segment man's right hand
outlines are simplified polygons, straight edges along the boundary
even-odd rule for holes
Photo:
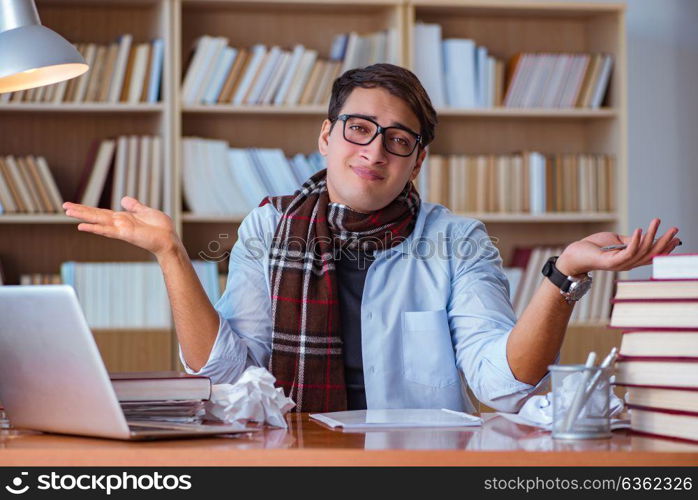
[[[134,198],[128,196],[121,199],[121,204],[125,211],[121,212],[97,208],[69,202],[62,204],[66,215],[83,221],[78,226],[78,230],[96,234],[110,238],[122,240],[149,251],[159,258],[176,248],[179,242],[172,220],[169,216],[162,212],[144,205]]]

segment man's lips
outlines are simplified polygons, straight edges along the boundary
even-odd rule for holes
[[[367,168],[359,167],[355,166],[351,166],[352,170],[360,177],[364,179],[371,180],[382,180],[384,177],[372,170]]]

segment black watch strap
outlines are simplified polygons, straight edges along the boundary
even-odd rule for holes
[[[569,288],[572,283],[565,274],[558,270],[555,264],[559,256],[553,256],[548,259],[542,269],[542,274],[546,277],[564,293],[568,292]]]

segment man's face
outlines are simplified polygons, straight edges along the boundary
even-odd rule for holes
[[[327,184],[330,201],[346,205],[354,210],[366,213],[378,210],[392,202],[403,189],[408,181],[415,179],[419,172],[426,153],[418,147],[409,157],[395,156],[384,149],[382,135],[378,135],[369,145],[357,145],[346,141],[343,136],[343,122],[338,120],[332,129],[330,120],[325,120],[319,138],[319,150],[327,160]],[[382,88],[367,89],[358,87],[351,92],[339,114],[356,114],[370,117],[382,127],[401,126],[420,133],[419,120],[404,101]]]

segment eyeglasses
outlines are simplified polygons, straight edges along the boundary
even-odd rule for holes
[[[338,120],[343,122],[343,136],[346,141],[358,145],[369,145],[380,133],[382,136],[382,142],[386,151],[394,155],[402,157],[409,157],[422,142],[422,136],[406,128],[397,126],[383,127],[371,119],[361,116],[346,114],[342,114],[337,117]]]

